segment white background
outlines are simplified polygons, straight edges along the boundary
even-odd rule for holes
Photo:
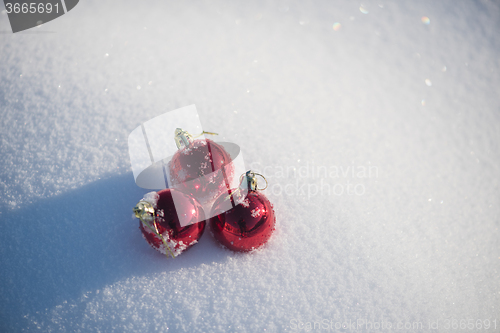
[[[100,1],[86,0],[61,18],[25,32],[12,34],[5,11],[0,14],[0,223],[0,330],[17,331],[39,328],[45,331],[271,332],[292,331],[315,321],[327,320],[329,326],[360,319],[381,323],[424,323],[422,328],[407,331],[428,331],[428,321],[437,322],[441,332],[452,319],[495,320],[500,327],[500,233],[499,229],[500,89],[500,4],[494,1],[382,1],[361,3],[342,1],[279,1],[272,4],[262,1]],[[279,227],[265,248],[252,254],[236,254],[219,247],[207,232],[196,246],[172,261],[148,247],[131,215],[132,208],[146,191],[135,186],[128,155],[127,136],[134,128],[157,115],[195,103],[204,129],[240,145],[248,167],[265,174],[271,187],[264,192],[274,204]],[[350,327],[353,332],[371,331],[368,326]]]

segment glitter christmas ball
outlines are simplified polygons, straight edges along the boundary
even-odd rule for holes
[[[231,157],[222,146],[208,139],[191,140],[188,146],[184,146],[177,151],[170,162],[169,170],[171,186],[181,191],[190,195],[203,203],[211,201],[215,199],[222,193],[227,191],[227,184],[231,183],[234,173],[234,168],[231,162]]]
[[[261,192],[253,190],[246,192],[239,189],[234,189],[221,195],[216,201],[212,209],[212,213],[213,217],[209,219],[210,228],[214,236],[221,244],[230,249],[236,251],[250,251],[259,248],[268,241],[275,228],[275,216],[272,204]],[[232,207],[229,211],[227,207]]]
[[[166,189],[157,193],[153,192],[148,194],[143,200],[152,204],[154,211],[150,219],[141,219],[140,228],[143,236],[152,247],[160,252],[169,256],[176,256],[189,248],[198,242],[204,231],[206,226],[205,215],[201,205],[196,200],[181,192],[173,189]]]

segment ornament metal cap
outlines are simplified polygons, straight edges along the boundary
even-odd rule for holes
[[[141,200],[133,209],[136,218],[137,218],[147,227],[156,234],[156,236],[160,238],[163,243],[166,250],[165,253],[168,259],[169,253],[172,258],[175,258],[174,254],[168,245],[166,241],[159,231],[156,223],[155,210],[153,206],[149,201]],[[149,223],[152,223],[152,227]]]
[[[194,138],[198,137],[204,134],[217,135],[219,134],[211,132],[204,131],[198,135],[193,137],[190,133],[180,128],[176,128],[174,138],[177,148],[180,149],[182,148],[182,143],[185,147],[189,147],[192,142]]]
[[[248,170],[246,173],[241,175],[240,180],[240,187],[243,187],[245,190],[244,184],[246,185],[246,189],[254,191],[258,191],[265,190],[268,186],[268,182],[267,180],[262,174],[251,171],[253,170]],[[258,188],[257,177],[255,176],[260,176],[266,182],[266,186],[263,188]]]
[[[150,202],[143,200],[141,200],[133,209],[136,218],[140,219],[142,221],[146,221],[150,222],[154,220],[155,216],[155,211],[153,206]]]
[[[186,131],[180,128],[175,129],[175,134],[174,139],[176,143],[177,148],[180,149],[182,148],[183,143],[185,147],[189,147],[191,143],[193,138],[191,134],[190,134]]]

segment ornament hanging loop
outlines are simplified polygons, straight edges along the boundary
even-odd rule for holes
[[[217,135],[219,135],[217,133],[209,132],[204,131],[198,135],[193,137],[190,133],[178,127],[175,131],[174,139],[176,143],[177,148],[181,150],[183,144],[185,147],[189,147],[193,139],[198,137],[204,134]]]
[[[254,174],[259,176],[265,181],[266,185],[264,188],[257,188],[257,190],[261,191],[267,189],[268,185],[268,181],[267,180],[263,175],[259,173],[256,173]]]
[[[196,136],[193,137],[196,138],[204,134],[214,135],[218,135],[218,133],[203,131],[203,132]]]
[[[242,186],[244,181],[245,182],[248,189],[254,191],[260,191],[265,190],[268,186],[268,182],[267,180],[262,174],[254,172],[250,170],[240,176],[240,183]],[[266,182],[266,186],[263,188],[258,188],[257,176],[260,176]]]

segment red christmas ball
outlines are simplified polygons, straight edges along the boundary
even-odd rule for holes
[[[173,189],[166,189],[158,192],[156,196],[153,194],[144,199],[152,204],[154,208],[154,215],[149,220],[141,218],[140,227],[143,236],[152,247],[160,252],[169,256],[176,256],[196,244],[201,237],[205,229],[206,224],[204,212],[201,205],[196,200],[181,192]]]
[[[222,146],[208,139],[191,140],[188,146],[184,146],[174,154],[169,167],[171,186],[181,191],[190,195],[203,203],[211,201],[218,197],[222,193],[227,191],[227,184],[231,183],[234,173],[234,168],[231,163],[231,157]]]
[[[214,204],[209,222],[211,230],[214,236],[221,244],[230,249],[236,251],[250,251],[259,248],[268,241],[275,228],[275,216],[272,204],[263,194],[255,190],[243,191],[239,189],[233,189],[219,197]],[[228,207],[232,207],[231,209],[227,210]]]

